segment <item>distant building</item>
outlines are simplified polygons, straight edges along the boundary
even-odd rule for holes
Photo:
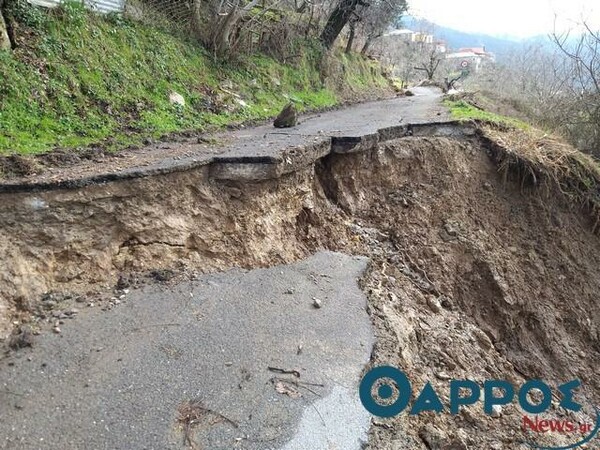
[[[384,37],[400,39],[407,42],[419,43],[432,44],[434,43],[434,36],[431,34],[421,32],[417,32],[407,29],[396,29],[398,30],[393,30],[385,34]]]
[[[395,29],[385,34],[384,36],[389,37],[393,37],[401,39],[408,42],[412,42],[413,41],[413,37],[412,37],[414,33],[412,30],[406,29]]]
[[[485,46],[480,46],[482,47],[467,47],[461,48],[457,51],[460,52],[471,52],[480,55],[482,55],[486,53]]]
[[[457,51],[446,55],[446,59],[456,63],[457,69],[464,70],[468,70],[476,72],[480,70],[485,64],[494,63],[495,61],[495,56],[492,52],[487,52],[484,46],[478,47],[462,48]]]
[[[434,36],[431,34],[420,32],[414,32],[412,36],[412,42],[418,42],[428,44],[433,44],[434,40]]]

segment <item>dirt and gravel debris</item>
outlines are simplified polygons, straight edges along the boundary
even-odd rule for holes
[[[363,286],[370,298],[370,312],[379,334],[373,357],[373,365],[394,365],[406,371],[417,390],[429,381],[447,397],[449,379],[471,379],[480,383],[489,379],[506,379],[519,386],[527,379],[538,378],[557,383],[579,378],[585,387],[585,405],[598,404],[600,388],[595,372],[599,357],[597,288],[598,238],[592,231],[591,217],[576,210],[555,191],[523,186],[518,180],[504,179],[477,140],[461,141],[438,138],[409,138],[380,146],[378,150],[348,158],[335,156],[329,163],[331,194],[350,217],[362,219],[356,235],[373,261]],[[476,407],[467,409],[459,416],[401,416],[374,427],[369,449],[421,448],[423,443],[431,449],[478,448],[527,448],[524,443],[532,440],[541,444],[556,445],[572,443],[574,439],[553,433],[543,437],[526,435],[520,430],[522,413],[512,404],[489,417]],[[594,415],[590,408],[576,420],[592,422]]]
[[[395,365],[406,372],[417,389],[429,380],[446,397],[449,379],[506,379],[519,385],[527,378],[539,378],[558,383],[577,378],[584,384],[582,404],[600,404],[600,382],[595,375],[600,361],[600,276],[600,241],[594,231],[593,215],[582,212],[554,184],[523,183],[523,172],[508,170],[502,174],[487,141],[476,136],[459,138],[439,137],[409,137],[385,143],[365,152],[343,155],[330,154],[313,165],[275,180],[253,183],[215,182],[204,169],[68,191],[12,195],[0,212],[2,238],[0,244],[8,262],[0,272],[1,293],[5,298],[22,299],[3,306],[12,312],[12,319],[28,325],[28,308],[16,309],[19,304],[35,305],[44,293],[56,289],[83,296],[90,288],[126,290],[139,273],[146,273],[163,283],[182,271],[213,271],[235,266],[250,268],[294,261],[322,248],[370,256],[372,263],[361,284],[369,298],[369,312],[379,335],[371,364]],[[522,415],[513,405],[486,417],[480,407],[465,408],[458,416],[404,415],[388,420],[374,419],[369,449],[522,449],[531,437],[520,431]],[[555,432],[534,439],[540,444],[559,445],[573,442]],[[588,408],[573,420],[591,421]]]

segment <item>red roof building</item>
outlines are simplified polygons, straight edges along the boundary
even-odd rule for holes
[[[486,51],[485,46],[481,47],[461,48],[460,48],[458,52],[471,52],[477,55],[483,56],[487,56],[488,52]]]

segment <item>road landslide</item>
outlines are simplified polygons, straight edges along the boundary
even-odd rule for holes
[[[246,269],[292,263],[324,249],[369,257],[371,262],[361,282],[377,337],[371,363],[401,367],[419,388],[429,380],[442,392],[449,379],[508,379],[519,385],[526,379],[540,378],[556,385],[574,378],[582,380],[582,404],[600,404],[598,379],[599,347],[600,242],[595,232],[595,209],[573,203],[554,179],[532,171],[526,160],[515,155],[505,131],[487,131],[476,126],[443,123],[381,130],[374,138],[338,141],[339,147],[288,172],[267,166],[256,172],[258,176],[236,179],[235,159],[215,179],[207,165],[188,171],[72,189],[13,194],[2,203],[2,248],[7,263],[0,274],[0,285],[13,321],[23,319],[25,326],[41,328],[70,302],[62,296],[48,308],[42,300],[49,290],[86,298],[109,288],[140,284],[145,275],[176,286],[180,277],[237,267]],[[533,438],[542,445],[567,445],[570,437],[556,433],[532,436],[521,431],[522,413],[510,405],[491,418],[473,406],[457,416],[400,416],[391,420],[373,420],[369,447],[375,449],[525,448],[523,442]],[[572,419],[578,422],[594,421],[588,407]],[[99,297],[93,308],[112,303]]]

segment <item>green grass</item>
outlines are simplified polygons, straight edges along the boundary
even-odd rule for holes
[[[518,119],[493,113],[488,111],[477,108],[463,100],[453,101],[455,100],[445,100],[444,103],[450,110],[452,117],[457,120],[479,120],[518,128],[524,130],[531,128],[530,125],[525,122]]]
[[[240,57],[235,61],[216,61],[197,43],[161,29],[114,16],[100,16],[88,13],[75,3],[69,3],[47,13],[19,2],[19,34],[24,38],[15,52],[0,52],[0,154],[32,154],[46,152],[55,148],[74,148],[100,144],[113,151],[141,143],[146,139],[184,131],[201,131],[230,124],[273,117],[292,99],[300,110],[318,109],[332,106],[342,101],[342,90],[365,92],[387,85],[378,67],[357,55],[336,57],[342,76],[335,85],[322,82],[320,74],[321,50],[313,41],[297,41],[291,54],[300,54],[291,64],[284,64],[264,55]],[[171,104],[168,97],[172,91],[184,96],[185,106]]]

